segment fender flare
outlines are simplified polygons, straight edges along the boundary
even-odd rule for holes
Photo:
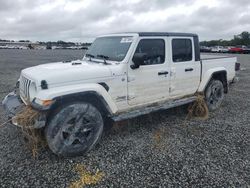
[[[61,96],[54,98],[55,102],[51,107],[50,110],[52,110],[52,111],[59,106],[63,105],[63,104],[75,101],[83,101],[88,102],[94,105],[101,113],[102,114],[106,116],[110,116],[113,113],[110,107],[104,97],[95,91],[83,91],[85,92],[74,93]]]
[[[50,110],[60,104],[61,106],[64,102],[76,100],[81,100],[85,101],[92,100],[92,102],[97,102],[101,104],[102,108],[105,107],[105,113],[111,114],[115,114],[118,110],[116,105],[107,91],[102,85],[98,84],[86,84],[82,85],[74,85],[58,87],[53,88],[46,90],[42,90],[38,93],[36,97],[42,100],[54,100],[55,102],[46,110]],[[97,107],[99,107],[97,103]]]
[[[226,75],[226,81],[227,79],[227,72],[225,68],[223,67],[219,67],[217,68],[211,69],[207,71],[204,75],[205,76],[202,76],[201,82],[198,89],[198,92],[203,92],[206,88],[211,79],[215,76],[214,75],[221,73],[225,73]],[[226,86],[227,84],[227,80],[226,83],[223,83],[224,87],[228,87]]]

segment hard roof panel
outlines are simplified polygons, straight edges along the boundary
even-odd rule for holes
[[[183,33],[167,32],[138,32],[139,36],[184,36],[193,37],[197,36],[197,34],[189,33]]]

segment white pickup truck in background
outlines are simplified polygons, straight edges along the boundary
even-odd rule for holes
[[[197,34],[179,33],[143,32],[139,33],[126,33],[106,35],[98,37],[93,43],[82,60],[44,64],[22,70],[16,91],[5,97],[3,104],[10,118],[14,117],[21,106],[30,105],[37,111],[42,112],[33,127],[43,129],[50,149],[58,155],[69,156],[82,154],[90,150],[97,142],[101,136],[104,128],[110,119],[117,121],[134,117],[154,111],[173,107],[189,103],[195,100],[197,92],[204,92],[208,108],[213,111],[218,108],[223,100],[224,94],[228,92],[229,83],[233,82],[235,78],[235,65],[238,60],[234,57],[200,56],[199,42]]]

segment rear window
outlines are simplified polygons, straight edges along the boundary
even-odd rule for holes
[[[172,54],[173,62],[180,62],[191,61],[192,59],[192,43],[190,39],[173,39],[172,42]]]

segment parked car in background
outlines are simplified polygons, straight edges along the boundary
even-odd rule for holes
[[[200,46],[200,52],[211,52],[211,48],[206,46]]]
[[[219,46],[214,46],[211,48],[211,52],[216,53],[218,53],[219,52],[221,47]]]
[[[219,46],[215,46],[211,48],[211,52],[218,53],[224,53],[229,52],[229,49],[227,47]]]
[[[229,49],[229,53],[243,53],[244,52],[243,47],[244,49],[244,46],[238,45]]]
[[[229,53],[229,49],[230,51],[231,47],[226,47],[228,46],[224,47],[221,49],[222,54],[223,53]]]
[[[247,46],[243,48],[243,53],[246,54],[250,54],[250,46]]]

